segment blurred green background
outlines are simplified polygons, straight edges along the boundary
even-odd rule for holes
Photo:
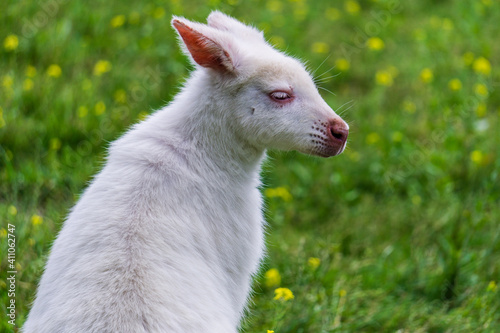
[[[500,332],[500,230],[499,226],[500,108],[499,82],[500,42],[500,6],[497,0],[451,1],[354,0],[338,1],[273,0],[149,1],[50,1],[38,2],[8,0],[2,5],[0,35],[0,144],[1,288],[6,289],[8,223],[15,225],[17,282],[16,307],[18,328],[24,322],[51,245],[67,213],[94,174],[105,164],[106,146],[139,120],[169,102],[189,73],[189,65],[176,44],[176,37],[169,24],[172,13],[203,22],[211,10],[218,9],[263,30],[272,44],[306,61],[319,82],[324,99],[352,126],[347,150],[339,157],[323,159],[292,153],[271,152],[263,174],[269,228],[267,257],[261,274],[255,280],[255,291],[243,329],[252,332]],[[2,291],[2,332],[15,330],[6,320],[9,297]],[[274,299],[276,287],[289,288],[294,299]]]

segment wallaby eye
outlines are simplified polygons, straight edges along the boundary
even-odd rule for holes
[[[274,100],[280,102],[284,102],[289,100],[293,97],[288,93],[283,91],[275,91],[271,93],[270,92],[270,97]]]

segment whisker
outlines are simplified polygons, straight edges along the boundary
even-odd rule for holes
[[[336,94],[326,88],[319,86],[318,85],[318,89],[321,89],[328,92],[333,95],[336,96]]]

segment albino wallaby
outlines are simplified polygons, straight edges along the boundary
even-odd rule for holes
[[[260,166],[267,148],[298,151],[324,157],[337,155],[344,150],[349,127],[321,98],[310,75],[299,61],[276,50],[266,42],[261,32],[219,12],[212,12],[208,18],[208,24],[195,23],[176,16],[172,21],[187,55],[191,57],[196,68],[182,90],[171,103],[134,127],[111,145],[106,165],[95,178],[72,210],[52,248],[33,306],[23,329],[24,333],[91,332],[197,332],[237,332],[250,289],[252,275],[257,271],[264,247],[262,201],[258,188]]]

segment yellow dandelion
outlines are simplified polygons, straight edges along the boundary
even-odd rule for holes
[[[488,75],[491,73],[491,65],[488,59],[487,59],[483,57],[478,57],[480,58],[475,59],[472,64],[472,67],[475,72],[479,74]]]
[[[274,330],[267,330],[267,333],[274,333]]]
[[[487,291],[491,292],[495,292],[498,288],[498,286],[496,282],[494,281],[490,281],[487,287]]]
[[[29,65],[29,67],[28,65],[25,71],[25,75],[30,78],[34,78],[32,77],[36,76],[37,72],[36,68],[33,66]]]
[[[448,86],[450,90],[454,91],[458,91],[462,89],[462,83],[458,78],[454,78],[448,82]]]
[[[366,143],[370,145],[371,145],[375,144],[380,141],[380,137],[378,133],[374,132],[370,133],[366,136]]]
[[[13,216],[16,216],[17,214],[17,209],[14,205],[10,205],[8,208],[8,213]]]
[[[335,65],[339,70],[344,72],[349,70],[350,68],[350,63],[347,59],[343,58],[340,58],[335,61]]]
[[[472,54],[470,51],[463,54],[462,59],[465,65],[470,66],[473,62],[475,57],[473,52]]]
[[[393,85],[393,76],[390,71],[386,70],[381,70],[377,71],[375,76],[375,80],[378,85],[389,87]]]
[[[471,152],[470,157],[471,161],[475,164],[479,164],[478,165],[482,163],[484,159],[484,155],[481,151],[477,150],[475,150]]]
[[[31,223],[35,226],[36,226],[42,223],[43,221],[43,217],[42,217],[38,215],[34,214],[31,218]]]
[[[50,78],[51,77],[57,78],[61,76],[62,72],[62,70],[60,66],[56,64],[53,64],[49,66],[47,70],[47,74]]]
[[[121,89],[114,91],[114,98],[115,102],[122,104],[126,103],[127,98],[126,91],[122,89]]]
[[[98,101],[100,102],[97,102],[94,108],[94,114],[98,116],[103,114],[106,110],[106,106],[104,102],[102,101]]]
[[[158,19],[162,18],[165,14],[165,9],[162,7],[156,7],[152,14],[153,18]]]
[[[481,83],[477,83],[476,85],[475,83],[474,89],[475,93],[480,96],[485,97],[489,95],[488,89],[486,85]]]
[[[385,45],[384,41],[381,39],[377,37],[371,37],[366,41],[366,45],[367,45],[369,49],[377,51],[384,49]]]
[[[425,83],[429,83],[432,82],[433,78],[433,73],[431,69],[429,68],[424,68],[420,73],[420,80]]]
[[[275,295],[274,300],[279,300],[286,301],[290,300],[294,298],[294,296],[291,290],[287,288],[278,288],[276,289],[275,290]]]
[[[5,228],[1,228],[0,231],[0,236],[1,238],[5,238],[7,235],[7,230]]]
[[[81,118],[83,118],[87,116],[88,112],[88,108],[85,106],[79,106],[77,112],[78,112],[78,116]]]
[[[354,0],[346,0],[344,4],[344,8],[346,11],[347,12],[352,15],[358,14],[361,8],[358,2]]]
[[[125,15],[118,15],[116,16],[115,16],[111,19],[110,24],[113,28],[117,28],[123,26],[126,20]]]
[[[396,131],[392,133],[392,141],[395,142],[401,142],[403,140],[403,136],[404,137],[402,132]]]
[[[485,103],[479,103],[475,111],[477,116],[480,118],[482,118],[486,116],[487,111],[487,107]]]
[[[59,150],[61,147],[61,140],[58,138],[51,138],[50,143],[50,149],[53,150]]]
[[[347,291],[345,289],[341,289],[339,292],[339,297],[343,298],[346,297]]]
[[[100,76],[105,73],[110,71],[112,67],[111,63],[109,61],[105,60],[98,60],[94,67],[93,74],[96,76]]]
[[[341,11],[336,8],[329,7],[325,12],[325,14],[326,18],[332,21],[336,21],[336,20],[340,19],[341,15]]]
[[[327,43],[323,42],[316,42],[312,44],[312,48],[311,48],[313,53],[323,54],[328,52],[329,50],[329,46]]]
[[[318,258],[314,257],[310,257],[308,260],[308,264],[311,269],[316,270],[319,266],[321,262],[322,261]]]
[[[268,198],[273,198],[277,197],[282,199],[287,202],[291,201],[292,200],[292,196],[290,192],[284,187],[279,187],[275,188],[270,188],[266,189],[265,194]]]
[[[276,268],[270,268],[265,274],[265,284],[267,287],[271,287],[280,285],[281,281],[281,276],[279,272]]]
[[[4,40],[4,48],[8,51],[13,51],[17,49],[19,44],[19,40],[17,35],[13,34],[9,34]]]
[[[11,88],[13,84],[13,80],[12,76],[8,75],[4,75],[2,78],[2,86],[8,89],[10,89]]]

